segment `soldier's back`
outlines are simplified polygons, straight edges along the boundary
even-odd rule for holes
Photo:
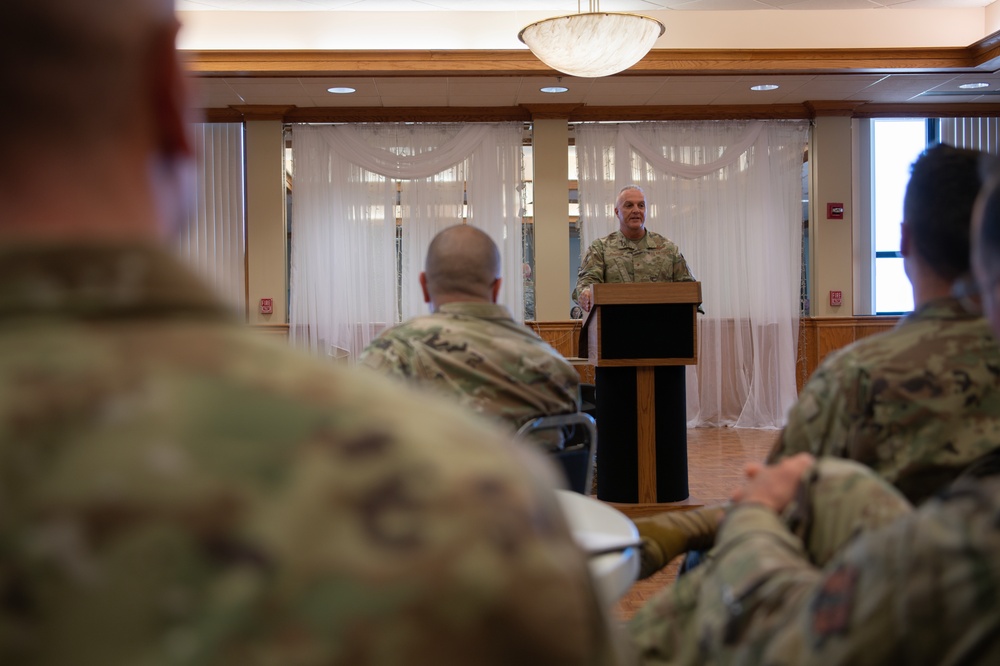
[[[57,306],[0,316],[0,586],[7,601],[0,608],[0,664],[453,664],[614,663],[611,642],[583,557],[573,544],[548,488],[548,467],[447,405],[406,392],[380,377],[329,367],[231,324],[214,308],[173,294],[135,307],[66,312]]]
[[[966,466],[995,448],[1000,438],[1000,350],[986,320],[964,313],[956,301],[946,299],[926,305],[889,332],[866,338],[828,357],[809,380],[791,411],[778,448],[771,459],[801,451],[848,458],[865,463],[902,491],[913,503],[920,503],[957,476]]]

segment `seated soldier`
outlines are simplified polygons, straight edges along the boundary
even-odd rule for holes
[[[970,312],[952,292],[970,272],[969,243],[971,210],[980,185],[980,153],[939,144],[917,158],[904,198],[901,246],[905,270],[911,284],[915,309],[890,332],[868,337],[830,355],[813,374],[790,412],[778,444],[769,456],[770,461],[799,452],[850,458],[866,465],[899,489],[913,504],[919,504],[956,477],[966,466],[1000,444],[1000,348],[980,312]]]
[[[894,486],[914,505],[923,502],[1000,443],[1000,349],[982,313],[970,310],[951,292],[970,272],[969,239],[972,208],[979,190],[982,153],[941,145],[926,150],[914,164],[905,195],[901,242],[904,265],[913,291],[915,310],[890,332],[865,338],[827,357],[804,388],[770,457],[771,463],[796,452],[853,459],[868,466]],[[663,549],[651,544],[645,555],[643,575],[651,575],[679,553],[711,546],[720,509],[712,508],[693,512],[665,514],[637,522],[641,532],[655,533]]]
[[[733,496],[733,502],[719,528],[716,544],[702,564],[653,597],[631,620],[629,628],[642,664],[785,664],[789,665],[1000,664],[1000,605],[996,591],[1000,586],[1000,475],[962,478],[914,511],[903,497],[869,468],[849,460],[826,458],[816,462],[810,454],[795,454],[770,467],[749,466],[747,484]]]
[[[386,330],[368,346],[360,358],[361,365],[452,397],[471,410],[504,422],[514,429],[539,416],[573,413],[580,409],[579,376],[571,364],[527,327],[514,321],[508,309],[496,302],[501,285],[499,249],[486,233],[472,225],[457,225],[441,231],[431,242],[420,281],[426,302],[430,304],[431,314],[418,317]]]
[[[995,449],[964,469],[960,477],[914,511],[900,494],[870,469],[853,461],[825,458],[817,462],[808,452],[792,455],[769,467],[749,465],[747,483],[734,494],[706,562],[655,597],[632,620],[630,629],[643,664],[757,663],[774,664],[1000,664],[1000,451]],[[1000,334],[1000,180],[993,179],[980,196],[973,217],[973,265],[977,290],[994,334]]]

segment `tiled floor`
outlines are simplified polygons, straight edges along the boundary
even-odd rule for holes
[[[688,454],[689,490],[692,498],[700,503],[711,504],[725,501],[743,479],[743,467],[749,461],[763,461],[780,431],[737,428],[699,428],[688,430]],[[665,585],[675,580],[679,559],[656,575],[635,583],[616,608],[618,616],[624,620],[628,619],[652,596]]]

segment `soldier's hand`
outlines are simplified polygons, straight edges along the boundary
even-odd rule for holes
[[[584,311],[589,312],[592,306],[591,287],[586,287],[579,292],[578,303]]]
[[[779,514],[794,499],[805,472],[815,464],[815,458],[807,453],[800,453],[793,456],[783,459],[776,464],[768,466],[757,463],[751,463],[746,466],[747,483],[732,494],[733,503],[753,503],[767,507]]]

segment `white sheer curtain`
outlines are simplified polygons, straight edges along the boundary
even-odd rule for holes
[[[699,317],[699,366],[688,368],[688,426],[725,425],[748,427],[780,427],[796,395],[795,368],[797,349],[802,236],[801,169],[809,129],[806,121],[710,121],[621,124],[581,124],[577,129],[577,142],[582,248],[618,227],[612,210],[618,190],[627,183],[639,184],[647,197],[647,227],[679,244],[696,278],[701,281],[705,315]]]
[[[500,247],[505,278],[499,300],[519,318],[523,312],[521,279],[521,125],[517,123],[456,125],[393,123],[328,126],[295,125],[292,136],[294,166],[292,215],[290,332],[293,343],[317,353],[352,360],[386,327],[427,311],[418,282],[429,242],[440,229],[466,221],[486,231]],[[401,220],[397,242],[396,216]]]
[[[176,232],[175,248],[183,259],[228,303],[243,317],[246,311],[244,159],[243,125],[239,123],[200,123],[192,126],[197,164],[195,199],[185,222]]]

